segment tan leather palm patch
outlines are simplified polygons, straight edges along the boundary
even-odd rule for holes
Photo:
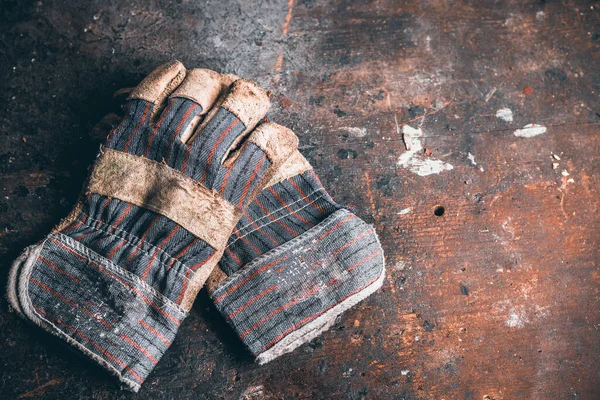
[[[241,210],[225,200],[216,192],[208,189],[190,178],[167,166],[145,158],[106,148],[99,156],[92,171],[87,191],[122,200],[158,213],[172,220],[217,250],[222,251],[230,234],[241,215]]]

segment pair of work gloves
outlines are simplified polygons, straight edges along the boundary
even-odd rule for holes
[[[199,290],[206,285],[213,302],[260,364],[299,347],[330,327],[338,315],[381,287],[384,276],[384,256],[374,229],[332,200],[303,156],[297,150],[298,139],[291,130],[263,119],[271,104],[265,91],[250,81],[204,69],[188,70],[177,60],[157,68],[130,93],[124,118],[110,134],[101,148],[79,201],[69,215],[44,240],[26,249],[11,267],[7,295],[14,309],[26,319],[63,340],[117,376],[129,388],[136,392],[172,343]]]

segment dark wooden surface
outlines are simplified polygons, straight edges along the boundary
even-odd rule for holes
[[[345,398],[350,399],[600,399],[600,1],[545,1],[293,1],[111,1],[3,0],[0,4],[0,266],[3,286],[10,263],[23,247],[40,239],[72,206],[99,144],[87,134],[92,126],[115,106],[110,96],[117,88],[133,85],[158,64],[177,57],[188,66],[206,67],[254,79],[275,92],[271,119],[291,126],[301,138],[302,149],[337,201],[353,205],[359,215],[376,225],[386,253],[388,270],[383,289],[343,316],[327,334],[266,366],[255,365],[202,293],[173,346],[137,395],[122,391],[106,373],[19,319],[2,299],[0,315],[0,397],[26,399],[173,399]],[[406,150],[401,134],[406,124],[423,132],[423,150],[414,155],[428,164],[440,160],[454,168],[422,177],[396,164]],[[532,123],[546,126],[546,133],[530,138],[516,137],[515,130]],[[501,108],[513,110],[512,123],[495,116]],[[436,206],[445,207],[443,216],[433,215]]]

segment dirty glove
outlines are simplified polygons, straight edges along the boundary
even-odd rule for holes
[[[330,327],[338,315],[375,291],[381,286],[384,276],[384,260],[381,248],[373,229],[334,201],[325,190],[305,158],[297,150],[283,165],[261,193],[248,208],[234,230],[221,261],[206,283],[216,305],[259,361],[264,363],[309,341]],[[106,129],[100,124],[98,136],[105,135]]]
[[[263,364],[311,340],[329,328],[340,314],[374,292],[382,285],[385,273],[383,252],[374,228],[333,201],[320,182],[306,159],[297,150],[280,169],[276,175],[245,211],[228,242],[224,255],[206,283],[215,305],[259,362]]]
[[[69,343],[115,375],[135,392],[172,342],[195,297],[221,256],[228,238],[246,206],[273,176],[275,171],[296,148],[298,138],[289,130],[273,123],[258,124],[270,106],[265,92],[253,83],[242,79],[234,81],[226,95],[218,97],[227,78],[208,70],[186,70],[180,62],[172,62],[154,70],[131,94],[127,103],[127,113],[120,124],[109,136],[97,159],[82,197],[69,216],[39,243],[26,249],[13,265],[9,279],[8,297],[14,308],[32,322]]]

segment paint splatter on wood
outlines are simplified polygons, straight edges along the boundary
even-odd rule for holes
[[[547,129],[546,127],[538,124],[526,124],[523,128],[515,130],[513,134],[518,137],[529,138],[537,136],[546,133]]]
[[[425,157],[422,151],[423,147],[421,141],[423,134],[421,127],[414,129],[408,125],[404,125],[402,130],[404,139],[408,150],[401,154],[398,160],[397,165],[406,169],[420,176],[426,176],[434,174],[438,174],[444,171],[448,171],[453,169],[452,165],[436,159]]]
[[[503,120],[507,122],[512,122],[513,120],[513,113],[511,109],[507,108],[502,108],[496,111],[496,117]]]

